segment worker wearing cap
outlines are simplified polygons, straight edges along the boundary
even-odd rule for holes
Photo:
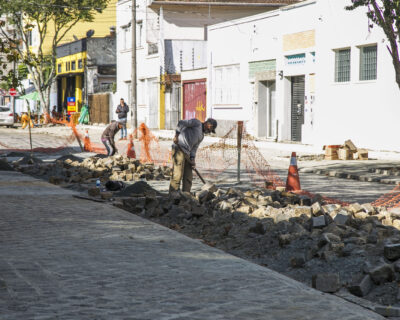
[[[181,179],[182,181],[182,191],[186,192],[190,192],[191,189],[193,176],[192,171],[196,165],[196,161],[195,163],[197,149],[204,138],[204,134],[210,133],[214,133],[217,126],[217,121],[209,117],[203,124],[199,119],[181,120],[177,123],[176,134],[173,140],[172,152],[173,170],[170,182],[170,193],[179,191]]]
[[[101,138],[102,143],[105,145],[107,151],[107,155],[110,156],[114,155],[117,151],[116,147],[115,146],[115,141],[114,141],[116,133],[123,127],[123,123],[119,121],[114,121],[106,127],[106,128],[103,132]]]

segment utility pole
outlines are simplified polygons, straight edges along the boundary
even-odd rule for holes
[[[14,120],[15,118],[15,113],[16,109],[15,111],[16,105],[16,98],[14,95],[12,98],[13,114]],[[13,75],[15,79],[16,76],[16,62],[14,59],[13,64]],[[13,35],[13,39],[15,42],[16,38],[16,32],[14,29]],[[15,85],[15,89],[17,89],[16,87]]]
[[[134,138],[138,137],[137,136],[137,129],[138,125],[137,120],[137,74],[136,51],[136,0],[132,0],[132,18],[131,22],[132,38],[132,60],[131,65],[132,63],[131,80],[131,94],[132,98],[131,105],[131,112],[132,126],[134,134]]]

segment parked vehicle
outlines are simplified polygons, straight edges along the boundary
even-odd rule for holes
[[[8,106],[0,106],[0,126],[4,126],[11,127],[14,125],[14,114],[10,106],[6,105]]]

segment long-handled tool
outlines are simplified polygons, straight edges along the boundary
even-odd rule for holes
[[[200,174],[198,170],[195,168],[193,168],[193,169],[203,183],[204,184],[206,184],[205,180],[203,178]]]
[[[193,168],[193,169],[197,175],[203,183],[204,184],[206,184],[206,182],[203,178],[199,172],[196,168]],[[184,152],[180,149],[183,153],[186,161],[187,161],[191,162],[189,156]]]

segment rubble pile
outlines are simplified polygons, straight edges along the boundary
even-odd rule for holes
[[[70,184],[83,186],[89,196],[103,199],[102,201],[113,201],[114,205],[163,225],[237,256],[270,268],[324,292],[333,293],[346,291],[356,296],[385,305],[398,306],[400,316],[400,295],[398,283],[400,279],[400,210],[355,203],[346,206],[325,203],[322,196],[316,194],[313,198],[280,190],[255,189],[243,190],[233,188],[221,189],[209,183],[205,184],[200,191],[193,194],[183,192],[169,196],[156,191],[144,180],[168,180],[171,174],[171,168],[146,164],[118,155],[109,158],[94,157],[83,160],[69,156],[60,158],[54,163],[15,166],[21,171],[48,178],[50,182],[66,186]],[[94,186],[97,179],[102,182],[119,181],[113,185],[116,189],[107,191]]]
[[[87,158],[83,160],[77,157],[69,155],[70,156],[64,156],[58,159],[53,163],[41,163],[35,162],[35,165],[31,166],[25,165],[25,162],[15,162],[14,165],[17,170],[37,176],[46,177],[50,183],[57,184],[72,184],[76,183],[94,185],[97,179],[104,183],[109,180],[116,181],[124,181],[128,182],[142,180],[169,180],[171,173],[171,168],[164,166],[157,167],[153,164],[143,164],[138,160],[134,160],[122,155],[118,155],[103,158],[98,156]]]
[[[140,195],[118,198],[115,205],[164,225],[194,238],[200,238],[207,244],[221,249],[235,255],[268,267],[314,287],[319,290],[332,293],[344,288],[353,294],[369,300],[387,305],[395,305],[398,301],[398,282],[400,275],[400,210],[390,212],[383,208],[376,208],[369,204],[361,204],[355,203],[345,207],[335,204],[324,204],[321,197],[310,198],[280,191],[256,190],[243,191],[236,189],[221,190],[207,184],[195,196],[185,192],[173,197],[161,196],[150,190],[145,191]]]

